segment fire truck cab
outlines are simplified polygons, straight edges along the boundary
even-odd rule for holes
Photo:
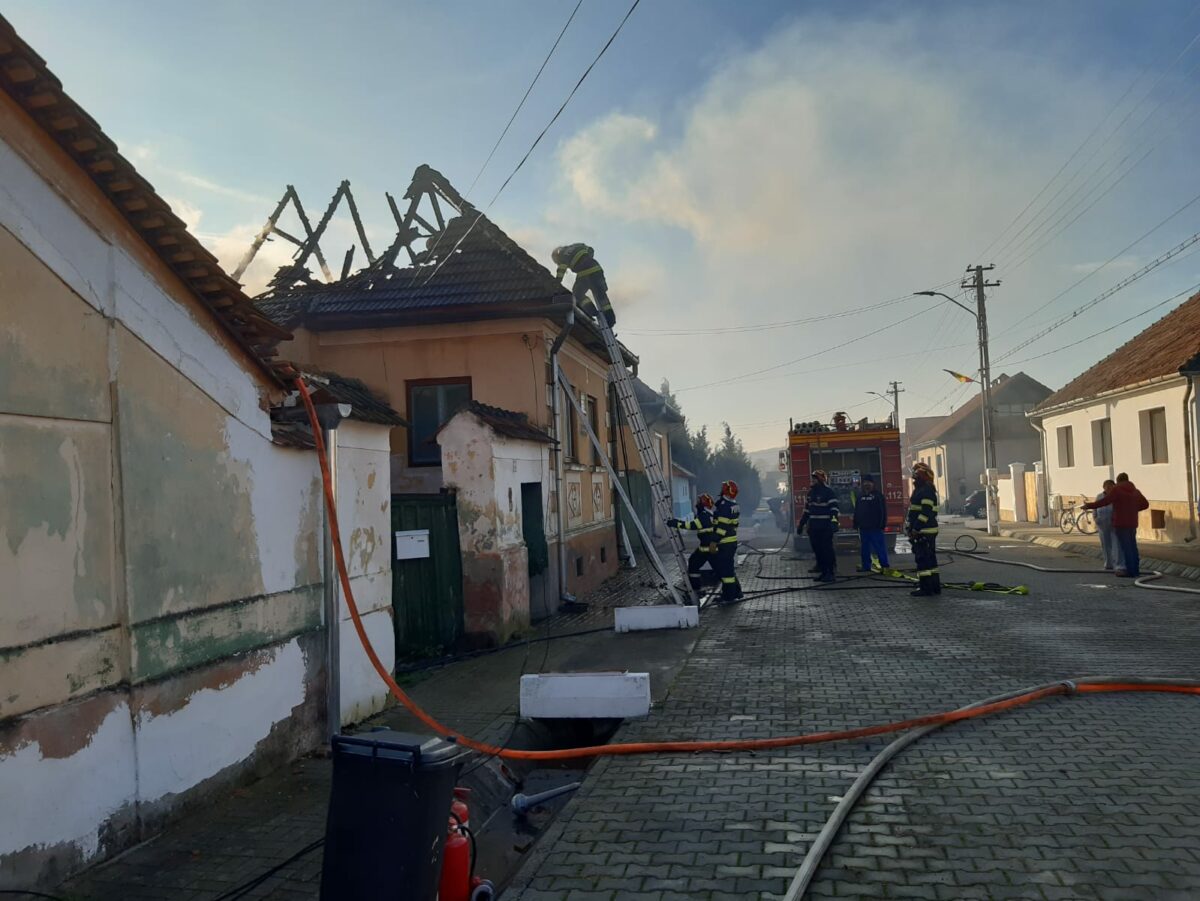
[[[787,448],[780,452],[780,470],[786,473],[791,496],[791,528],[793,532],[805,507],[813,470],[822,469],[829,475],[829,486],[838,492],[841,530],[836,537],[839,546],[858,546],[858,534],[851,527],[862,476],[875,476],[877,490],[882,492],[887,505],[886,538],[889,550],[893,549],[897,535],[903,530],[906,512],[906,484],[902,470],[899,429],[890,422],[849,421],[844,413],[838,412],[831,423],[812,422],[792,423],[789,430]],[[801,536],[793,535],[795,550],[806,551],[809,543]]]

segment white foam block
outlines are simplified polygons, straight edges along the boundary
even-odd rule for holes
[[[683,629],[697,627],[699,622],[699,607],[692,605],[683,605],[672,604],[668,605],[625,607],[615,607],[615,632],[663,629]]]
[[[650,706],[650,682],[648,673],[599,672],[595,673],[565,673],[531,674],[522,676],[520,684],[520,711],[522,717],[537,719],[562,718],[618,718],[641,717],[648,715]]]

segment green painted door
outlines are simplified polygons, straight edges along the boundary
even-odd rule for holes
[[[433,495],[392,495],[392,532],[426,530],[429,534],[429,556],[424,558],[393,560],[393,602],[395,617],[397,659],[431,656],[453,647],[463,634],[463,608],[462,565],[455,498],[453,494]]]

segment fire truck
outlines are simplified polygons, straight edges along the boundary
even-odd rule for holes
[[[844,411],[834,415],[833,423],[807,422],[790,424],[786,449],[780,452],[780,470],[786,473],[791,499],[791,515],[790,526],[793,531],[803,512],[811,483],[811,473],[819,468],[829,475],[829,486],[838,494],[841,530],[837,536],[838,546],[853,544],[857,549],[858,535],[851,527],[854,508],[863,475],[875,476],[877,489],[883,493],[887,506],[886,540],[889,550],[893,549],[897,535],[903,531],[907,510],[907,487],[902,468],[899,429],[891,422],[849,421]],[[807,539],[794,535],[794,547],[801,552],[808,549]]]

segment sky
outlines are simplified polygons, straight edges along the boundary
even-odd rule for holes
[[[944,373],[978,370],[974,317],[939,298],[912,298],[915,291],[935,288],[956,297],[967,265],[996,264],[987,303],[993,376],[1021,370],[1057,389],[1200,288],[1200,259],[1188,251],[1038,337],[1200,229],[1200,170],[1191,151],[1200,135],[1200,13],[1193,0],[1010,2],[819,3],[722,0],[644,0],[552,128],[492,207],[492,198],[626,13],[627,0],[584,0],[518,118],[468,198],[542,261],[557,244],[586,241],[604,266],[622,340],[641,358],[640,375],[655,388],[667,378],[692,427],[728,422],[750,451],[784,444],[788,421],[888,415],[888,383],[900,381],[901,417],[947,413],[976,390]],[[3,13],[200,238],[232,269],[288,184],[294,184],[311,215],[319,215],[342,179],[349,179],[374,245],[391,240],[385,190],[400,198],[418,164],[429,163],[466,194],[510,115],[575,6],[575,2],[210,2],[204,4],[11,0]],[[244,278],[253,291],[289,253],[275,240]],[[353,240],[348,221],[337,220],[325,251],[335,261]]]

